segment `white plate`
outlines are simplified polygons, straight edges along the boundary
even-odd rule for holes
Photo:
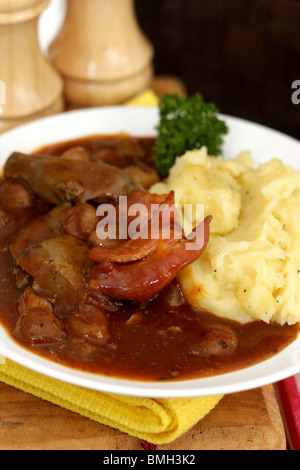
[[[232,393],[254,388],[278,381],[300,372],[300,337],[292,344],[279,354],[259,364],[240,371],[202,379],[178,382],[143,382],[117,379],[76,371],[42,358],[24,349],[10,339],[4,330],[0,326],[0,353],[19,364],[40,373],[62,381],[100,391],[126,395],[167,398],[203,396]],[[146,107],[109,107],[69,112],[43,119],[18,128],[0,136],[0,165],[2,166],[12,151],[30,152],[49,144],[95,134],[111,134],[124,131],[137,136],[148,136],[155,135],[155,126],[158,121],[158,112],[156,108]],[[271,158],[276,157],[300,170],[300,142],[273,130],[239,119],[227,116],[221,116],[227,121],[230,131],[225,141],[224,150],[224,157],[235,157],[241,150],[251,150],[254,158],[257,162],[265,162]]]

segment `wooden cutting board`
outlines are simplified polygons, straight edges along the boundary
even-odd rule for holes
[[[0,383],[0,450],[142,450],[139,439],[132,437],[40,399]],[[285,432],[273,385],[244,392],[225,396],[215,409],[188,432],[170,444],[158,446],[157,450],[286,450]]]

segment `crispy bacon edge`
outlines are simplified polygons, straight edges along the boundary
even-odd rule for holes
[[[173,223],[173,231],[169,240],[161,238],[154,240],[131,239],[120,246],[111,249],[95,248],[89,251],[89,258],[98,264],[91,269],[89,275],[89,284],[90,288],[98,290],[113,298],[141,302],[148,300],[154,297],[175,278],[178,272],[198,259],[205,249],[209,240],[209,227],[212,217],[208,215],[193,231],[188,237],[177,238],[173,235],[178,232],[178,220],[175,216]],[[175,196],[172,191],[165,200],[169,206]],[[193,242],[193,247],[187,246]],[[198,233],[202,234],[201,238]]]

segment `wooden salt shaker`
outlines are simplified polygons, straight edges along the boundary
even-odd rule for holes
[[[69,108],[120,104],[148,87],[152,79],[153,72],[152,68],[153,48],[139,27],[135,13],[134,0],[68,0],[66,16],[62,29],[49,48],[49,56],[52,63],[64,78],[64,95]]]
[[[1,46],[0,65],[0,133],[31,120],[58,112],[63,111],[63,86],[62,79],[42,53],[39,45],[37,27],[39,16],[48,5],[50,0],[0,0],[0,42]]]

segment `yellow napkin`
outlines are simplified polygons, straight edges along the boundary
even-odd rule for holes
[[[115,395],[91,390],[68,384],[42,375],[27,369],[6,359],[6,363],[0,366],[0,380],[7,384],[67,409],[105,425],[112,427],[131,435],[155,444],[169,443],[187,431],[209,412],[223,398],[219,396],[205,398],[179,399],[156,399]]]
[[[155,93],[151,90],[146,90],[140,94],[128,101],[127,101],[126,105],[141,106],[157,106],[159,103],[159,99]]]
[[[187,399],[158,399],[122,396],[95,391],[68,384],[39,374],[16,364],[8,359],[0,361],[0,381],[26,392],[84,416],[100,423],[117,429],[128,434],[155,444],[163,444],[171,442],[186,432],[214,408],[223,396],[204,397]],[[157,105],[158,100],[152,91],[148,90],[127,103],[130,105]]]

